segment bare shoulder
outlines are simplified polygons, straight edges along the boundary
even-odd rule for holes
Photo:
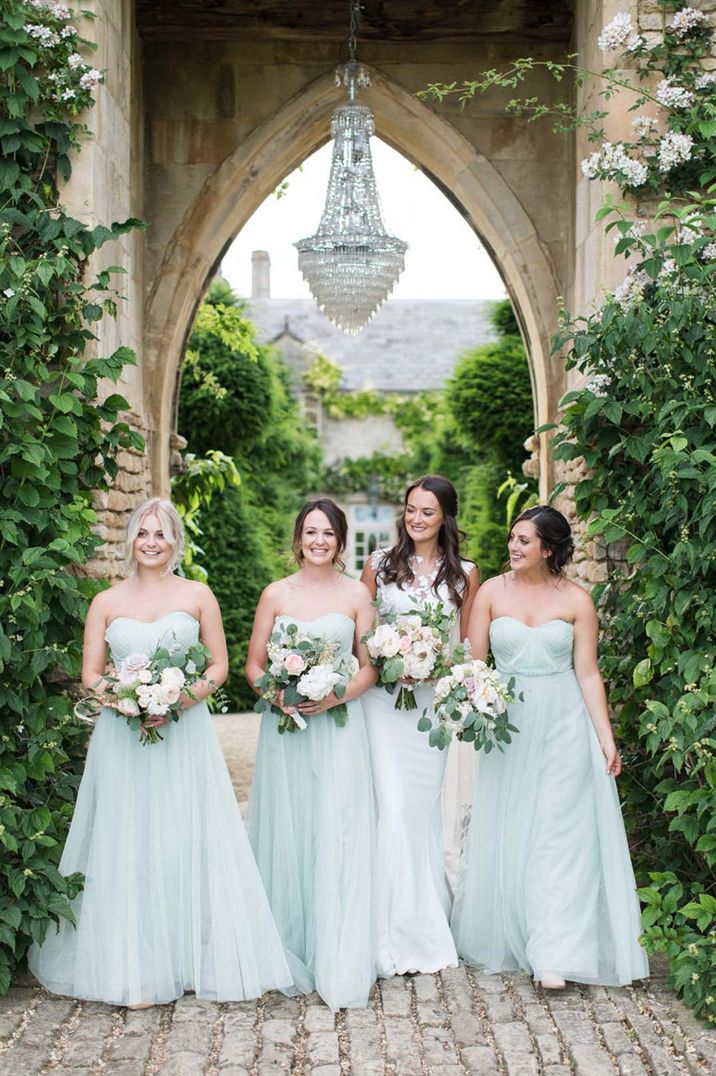
[[[280,604],[283,597],[288,591],[290,577],[286,577],[269,583],[263,590],[261,596],[261,601],[266,604]]]
[[[482,597],[483,602],[491,600],[501,592],[505,586],[506,580],[504,575],[490,577],[490,578],[482,582],[477,595]]]
[[[92,600],[90,606],[90,610],[94,613],[104,615],[110,614],[113,609],[121,604],[129,588],[128,580],[121,580],[98,592]]]
[[[346,591],[358,604],[369,603],[373,600],[371,592],[368,586],[362,581],[345,577],[344,580]]]
[[[564,596],[574,611],[575,615],[596,615],[596,611],[590,593],[577,583],[571,580],[565,580]]]
[[[201,610],[215,609],[218,605],[217,599],[209,586],[201,581],[186,579],[182,577],[177,577],[177,584],[184,604],[194,604]]]

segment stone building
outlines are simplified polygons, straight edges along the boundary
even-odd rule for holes
[[[133,407],[132,421],[148,436],[147,459],[128,461],[106,503],[110,551],[126,512],[142,490],[167,490],[174,447],[178,376],[187,337],[197,306],[229,243],[268,194],[329,137],[330,114],[340,97],[333,77],[346,35],[347,5],[301,0],[85,0],[96,16],[82,29],[100,46],[92,61],[107,74],[88,119],[93,131],[62,197],[73,214],[101,222],[141,216],[150,226],[102,249],[98,264],[123,264],[128,270],[127,299],[116,322],[103,324],[102,349],[121,343],[135,347],[139,361],[122,386]],[[577,51],[586,68],[599,72],[610,62],[596,44],[601,28],[620,8],[613,0],[421,0],[421,4],[364,0],[358,56],[371,69],[373,84],[363,95],[375,112],[377,134],[433,179],[476,231],[498,265],[521,324],[533,379],[536,426],[554,420],[569,379],[561,363],[549,356],[560,296],[573,311],[584,311],[621,270],[612,255],[612,243],[594,219],[603,191],[582,176],[579,165],[590,149],[583,131],[563,137],[504,112],[511,93],[497,89],[463,108],[455,98],[433,103],[417,95],[431,83],[460,81],[521,56],[556,62]],[[529,85],[529,93],[554,102],[566,93],[540,66]],[[628,102],[612,101],[606,134],[615,140],[629,131]],[[546,494],[556,478],[545,435],[535,449],[542,491]],[[631,0],[629,5],[643,30],[658,24],[655,0]],[[589,80],[577,92],[579,106],[597,107],[597,81]]]
[[[316,427],[327,465],[378,453],[400,453],[403,439],[389,414],[375,414],[360,418],[332,418],[308,388],[304,375],[318,354],[325,356],[343,369],[342,391],[371,389],[383,396],[392,394],[404,397],[444,386],[462,352],[495,338],[489,317],[493,302],[472,300],[389,300],[357,336],[348,336],[329,322],[311,299],[279,299],[270,296],[270,265],[267,251],[253,252],[252,295],[247,312],[259,331],[259,339],[278,348],[292,373],[294,387],[308,420]],[[367,490],[347,496],[342,503],[349,521],[347,569],[359,574],[370,551],[391,543],[395,535],[396,504],[378,499],[377,490]]]

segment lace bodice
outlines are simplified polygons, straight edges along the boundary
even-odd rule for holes
[[[562,619],[551,619],[533,628],[512,616],[502,616],[494,618],[490,625],[490,641],[497,668],[503,673],[528,676],[543,676],[568,671],[573,668],[573,647],[574,629],[572,624]]]
[[[371,555],[371,566],[376,573],[377,596],[381,604],[389,607],[392,612],[408,612],[415,609],[416,602],[421,605],[442,603],[446,608],[455,610],[455,606],[446,583],[441,583],[436,593],[434,585],[439,569],[439,561],[430,573],[421,572],[422,557],[414,557],[414,577],[412,582],[401,587],[394,582],[388,583],[381,582],[378,572],[381,560],[387,550],[378,550]],[[473,567],[471,562],[462,559],[462,566],[467,574]]]

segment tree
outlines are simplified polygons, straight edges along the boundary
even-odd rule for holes
[[[256,332],[239,299],[225,302],[226,290],[215,283],[198,313],[188,345],[179,404],[179,428],[192,453],[208,454],[217,449],[233,457],[241,478],[240,486],[232,483],[212,497],[209,505],[198,512],[201,553],[194,552],[196,563],[205,570],[222,609],[229,650],[230,670],[226,690],[234,707],[251,707],[255,697],[244,680],[243,669],[255,608],[263,588],[286,571],[293,517],[307,494],[319,484],[321,453],[315,434],[306,427],[291,388],[290,372],[274,349],[257,343]]]
[[[453,478],[458,488],[461,502],[461,523],[468,535],[468,553],[478,564],[483,579],[500,572],[505,562],[506,534],[504,505],[498,500],[498,490],[508,473],[519,474],[525,457],[524,442],[534,428],[532,390],[526,355],[521,339],[516,333],[517,323],[509,299],[494,305],[492,321],[499,339],[466,352],[459,361],[445,391],[447,410],[452,420],[456,445],[451,447],[452,460],[445,456],[458,469]]]

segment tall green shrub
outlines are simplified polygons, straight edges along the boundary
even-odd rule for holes
[[[670,956],[672,981],[699,1014],[716,1023],[716,604],[716,388],[716,266],[712,236],[716,231],[716,218],[709,204],[705,215],[695,206],[680,213],[683,223],[670,221],[642,236],[628,220],[618,220],[624,249],[641,257],[640,267],[596,315],[566,324],[556,344],[567,349],[568,364],[590,376],[585,387],[566,396],[565,430],[556,436],[558,458],[583,457],[590,473],[574,490],[580,515],[590,520],[590,532],[624,549],[626,573],[617,564],[608,583],[595,591],[603,625],[602,661],[612,704],[617,710],[627,764],[620,785],[638,869],[650,873],[650,884],[642,888],[644,940],[648,948]]]
[[[292,521],[305,496],[319,484],[320,448],[314,433],[306,427],[291,389],[290,373],[277,352],[256,341],[256,331],[240,301],[226,302],[226,291],[213,286],[198,313],[187,350],[180,397],[179,427],[192,453],[218,449],[232,457],[242,480],[213,495],[210,504],[199,512],[201,552],[195,555],[195,564],[204,569],[221,605],[229,648],[230,670],[226,690],[234,708],[247,708],[255,699],[244,678],[243,669],[255,608],[263,587],[286,571]]]
[[[141,439],[116,418],[128,405],[120,395],[104,393],[97,403],[100,382],[117,381],[133,353],[123,347],[109,357],[85,359],[83,352],[94,335],[91,326],[115,309],[108,271],[88,280],[88,256],[136,222],[90,228],[70,217],[59,202],[56,176],[68,177],[81,129],[74,117],[92,104],[91,91],[102,75],[76,59],[78,45],[85,47],[63,5],[29,7],[18,0],[5,0],[0,28],[0,345],[3,361],[0,380],[0,809],[0,992],[5,991],[32,941],[41,942],[51,922],[72,917],[69,900],[78,890],[82,879],[60,877],[57,867],[72,810],[86,733],[74,718],[65,683],[80,674],[81,622],[96,584],[80,577],[80,566],[102,543],[94,532],[93,491],[106,488],[116,472],[115,454],[120,447],[141,448]]]
[[[498,497],[498,491],[508,472],[520,477],[525,454],[524,442],[534,429],[532,389],[526,354],[510,302],[506,300],[495,305],[491,320],[498,336],[496,341],[468,351],[463,355],[446,387],[445,397],[455,440],[462,456],[455,479],[461,499],[461,523],[468,535],[468,555],[477,562],[483,580],[502,571],[506,555],[505,507]],[[527,487],[534,488],[534,482],[528,480]]]

